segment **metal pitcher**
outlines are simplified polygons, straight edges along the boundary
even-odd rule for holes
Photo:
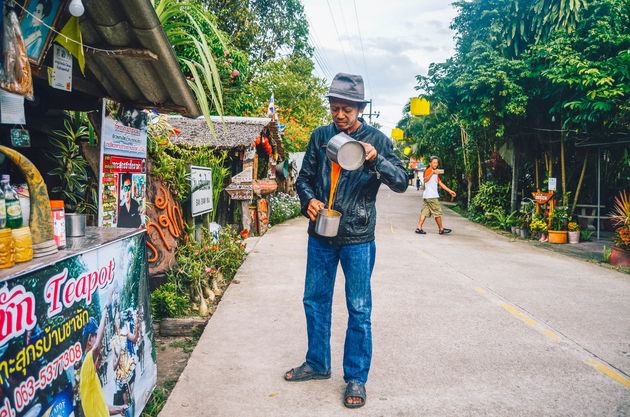
[[[364,163],[366,155],[365,150],[362,144],[343,132],[341,132],[330,139],[327,145],[326,152],[327,157],[332,161],[340,165],[343,169],[351,171],[360,168]]]

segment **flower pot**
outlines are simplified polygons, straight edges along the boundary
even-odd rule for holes
[[[520,237],[523,238],[528,238],[530,235],[530,231],[528,229],[522,228],[520,230]]]
[[[518,235],[518,230],[516,229],[519,229],[515,226],[511,226],[511,233],[516,235],[517,233]]]
[[[610,259],[609,261],[611,265],[619,266],[630,267],[630,251],[622,249],[612,245]]]
[[[579,243],[580,239],[580,232],[578,231],[569,231],[568,234],[568,240],[570,244],[575,244]]]
[[[548,238],[550,243],[564,244],[567,243],[567,231],[557,231],[549,230],[548,233]]]

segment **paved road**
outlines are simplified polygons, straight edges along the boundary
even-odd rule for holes
[[[230,285],[160,416],[624,416],[630,416],[630,276],[500,236],[445,209],[444,225],[455,230],[451,235],[440,236],[432,219],[425,226],[428,235],[414,235],[422,195],[411,187],[405,194],[396,194],[383,187],[378,200],[377,259],[373,279],[373,320],[374,356],[367,388],[368,398],[366,406],[356,411],[343,408],[342,349],[347,316],[343,295],[343,274],[339,272],[334,300],[332,342],[333,377],[329,380],[289,383],[281,379],[284,371],[303,362],[306,345],[305,322],[301,303],[306,255],[306,220],[296,219],[275,227],[258,241],[237,276],[238,284]]]

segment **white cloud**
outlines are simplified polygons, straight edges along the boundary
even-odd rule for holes
[[[452,0],[391,0],[387,3],[380,0],[302,0],[310,24],[315,46],[325,62],[326,71],[320,71],[317,64],[318,74],[331,82],[331,76],[338,72],[350,72],[362,74],[366,80],[366,94],[373,99],[373,109],[382,113],[376,121],[383,125],[382,131],[388,135],[402,115],[402,110],[410,97],[415,96],[416,74],[426,75],[429,65],[433,62],[442,62],[452,55],[454,46],[453,34],[449,26],[456,12],[450,4]],[[356,1],[359,24],[357,28],[354,5]],[[335,26],[328,6],[333,9]],[[362,50],[359,35],[360,29],[363,46]]]

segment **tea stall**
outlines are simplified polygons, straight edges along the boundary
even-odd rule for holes
[[[142,224],[139,211],[143,195],[142,179],[146,174],[146,108],[198,117],[200,113],[167,38],[149,0],[99,0],[24,0],[0,2],[3,12],[4,53],[0,78],[0,173],[11,176],[3,187],[0,209],[0,416],[77,416],[109,414],[139,416],[155,385],[157,372],[153,350],[153,330],[147,272],[146,233],[143,228],[116,227]],[[77,192],[72,181],[91,169],[98,181],[95,198]],[[87,227],[84,222],[90,205],[100,212]],[[81,114],[66,111],[88,112],[89,123]],[[133,218],[128,222],[122,221],[123,213]],[[2,205],[8,209],[3,222]],[[77,163],[79,153],[85,162]]]

